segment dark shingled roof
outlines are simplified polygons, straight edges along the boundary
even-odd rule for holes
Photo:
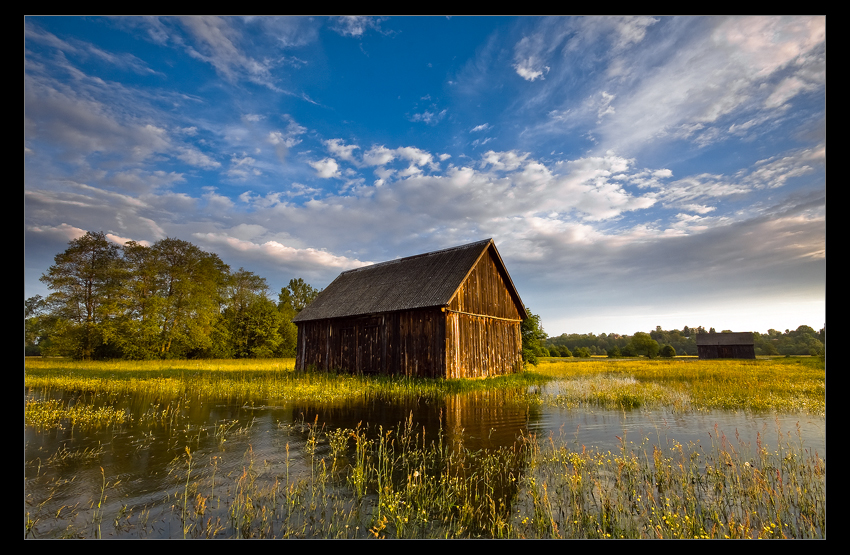
[[[737,332],[733,333],[701,333],[696,335],[696,345],[715,346],[738,345],[754,345],[754,336],[752,332]]]
[[[492,244],[496,260],[502,261],[491,238],[473,243],[377,264],[343,272],[304,309],[292,321],[296,322],[361,315],[448,305],[457,290],[485,250]],[[524,309],[507,272],[502,263],[506,284],[511,288],[523,316]]]

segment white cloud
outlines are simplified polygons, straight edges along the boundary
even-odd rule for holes
[[[313,167],[316,171],[318,176],[322,178],[340,177],[339,167],[336,161],[332,158],[325,158],[321,160],[313,162],[309,162],[309,165]]]
[[[677,40],[659,44],[651,60],[666,56],[665,63],[651,65],[629,52],[623,53],[623,63],[630,68],[628,89],[608,90],[617,96],[617,113],[607,115],[599,131],[603,134],[605,145],[628,151],[662,137],[690,138],[701,147],[724,139],[730,131],[721,122],[732,115],[752,110],[769,110],[750,119],[761,121],[783,115],[787,103],[803,92],[824,86],[825,73],[820,69],[824,62],[821,56],[813,54],[825,39],[825,19],[821,17],[806,18],[740,17],[728,18],[678,19],[679,29],[670,29],[683,35]]]
[[[355,37],[360,37],[366,33],[369,29],[374,29],[380,32],[380,24],[384,19],[364,16],[341,16],[334,18],[334,24],[331,28],[338,33],[344,36]]]
[[[267,87],[273,90],[280,90],[275,86],[272,72],[273,58],[256,59],[246,54],[241,47],[242,37],[241,29],[233,19],[210,16],[193,16],[180,18],[181,22],[194,38],[194,46],[184,45],[188,55],[212,65],[221,76],[231,82],[235,82],[241,78]]]
[[[65,223],[63,223],[57,226],[42,225],[34,226],[28,226],[28,231],[56,236],[67,242],[83,237],[88,231]]]
[[[368,152],[364,153],[363,160],[364,163],[371,166],[383,166],[395,159],[396,155],[394,151],[383,146],[378,147],[374,145]]]
[[[500,152],[496,152],[491,150],[484,154],[482,158],[482,166],[490,165],[495,170],[513,171],[521,165],[530,154],[526,153],[519,155],[516,151]]]
[[[486,131],[492,128],[488,123],[484,123],[473,128],[470,132],[475,132]]]
[[[230,199],[231,198],[216,193],[214,189],[210,187],[202,196],[207,202],[207,209],[210,210],[221,211],[223,212],[233,208],[234,204]]]
[[[518,60],[513,66],[517,73],[519,75],[524,79],[532,82],[539,78],[540,79],[544,79],[544,74],[549,72],[550,68],[551,67],[542,65],[539,60],[534,57],[529,57],[529,58]]]
[[[644,38],[648,27],[660,21],[656,18],[645,16],[639,16],[637,17],[631,17],[613,18],[612,20],[616,33],[616,38],[614,45],[614,50],[622,50],[633,44],[641,42]]]
[[[421,113],[415,113],[410,119],[415,122],[421,121],[429,125],[435,125],[446,116],[447,110],[445,109],[439,112],[427,110]]]
[[[241,157],[234,154],[231,159],[231,167],[226,173],[226,175],[235,178],[244,180],[251,175],[259,175],[260,173],[258,169],[254,167],[256,160],[252,157],[248,156],[243,153]]]
[[[178,147],[179,154],[176,157],[188,164],[198,167],[206,169],[216,168],[222,166],[219,162],[211,158],[197,149],[192,147]]]
[[[354,163],[356,161],[353,156],[353,150],[359,149],[359,146],[353,145],[345,145],[343,139],[332,139],[323,142],[330,153],[340,159]]]
[[[742,179],[742,183],[757,189],[766,188],[775,188],[783,186],[788,179],[806,174],[814,171],[813,166],[825,164],[825,147],[821,146],[814,149],[807,149],[795,152],[790,155],[757,162],[756,167]]]
[[[603,91],[601,94],[602,98],[599,104],[598,108],[597,113],[599,120],[606,115],[615,113],[615,109],[610,105],[615,97],[616,96]]]
[[[433,158],[431,154],[423,150],[413,147],[401,147],[396,149],[396,152],[400,157],[408,160],[416,166],[422,166],[426,164],[433,164]]]

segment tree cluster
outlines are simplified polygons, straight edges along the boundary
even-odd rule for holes
[[[122,247],[110,242],[102,232],[90,232],[70,242],[68,248],[54,258],[54,263],[41,278],[52,292],[46,299],[38,296],[25,300],[25,353],[68,356],[78,359],[233,358],[294,356],[297,332],[291,319],[320,293],[298,278],[281,290],[278,304],[271,300],[265,279],[241,268],[234,273],[216,254],[206,252],[188,242],[172,238],[163,239],[149,247],[130,241]]]
[[[540,348],[548,352],[549,356],[558,357],[604,355],[611,357],[624,357],[644,355],[651,358],[657,355],[667,357],[688,355],[697,356],[696,335],[702,333],[717,333],[713,327],[706,330],[703,326],[693,327],[686,326],[681,330],[663,330],[658,325],[655,330],[648,332],[637,332],[631,336],[615,334],[565,334],[555,337],[543,338]],[[770,328],[765,335],[754,331],[755,355],[818,355],[824,353],[825,329],[816,332],[813,328],[803,325],[794,330],[786,330],[782,333]],[[730,331],[724,329],[721,333]]]

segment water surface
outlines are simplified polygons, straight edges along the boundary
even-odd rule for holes
[[[72,429],[41,431],[25,426],[25,511],[39,517],[33,528],[36,537],[58,537],[90,531],[92,506],[102,499],[102,513],[108,518],[130,512],[147,514],[144,525],[104,527],[103,537],[180,537],[180,522],[174,518],[187,477],[185,454],[188,447],[197,473],[211,479],[213,471],[226,483],[249,468],[261,469],[260,480],[293,481],[313,473],[307,447],[310,425],[326,430],[364,428],[374,435],[394,430],[401,424],[409,426],[423,444],[440,441],[474,450],[491,449],[513,445],[519,436],[555,437],[576,449],[617,450],[627,443],[649,450],[654,445],[665,447],[678,443],[696,449],[724,441],[747,458],[755,455],[757,443],[772,451],[789,441],[826,458],[825,418],[802,415],[753,414],[744,412],[675,412],[663,409],[611,410],[588,407],[568,409],[547,406],[514,392],[489,390],[440,398],[372,399],[322,406],[294,403],[256,403],[252,405],[196,401],[184,404],[178,417],[169,424],[139,424],[152,402],[133,398],[122,401],[135,420],[120,428],[83,431]],[[328,443],[318,443],[316,456],[329,452]]]

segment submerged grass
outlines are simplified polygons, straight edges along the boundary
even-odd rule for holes
[[[312,472],[299,480],[269,468],[265,461],[255,461],[252,448],[246,450],[241,468],[223,475],[216,473],[218,459],[185,449],[169,466],[173,484],[160,507],[122,507],[118,515],[103,514],[102,501],[113,492],[112,480],[104,475],[102,490],[93,492],[89,510],[75,508],[78,529],[55,527],[62,534],[101,536],[101,523],[114,520],[113,537],[273,538],[826,538],[825,461],[789,439],[774,452],[730,441],[720,433],[706,449],[697,444],[654,446],[623,441],[619,451],[574,450],[564,438],[523,436],[513,446],[486,450],[469,450],[461,441],[445,442],[441,431],[428,446],[410,421],[390,430],[369,430],[367,426],[323,432],[317,424],[306,427],[305,455],[310,461]],[[34,509],[26,515],[25,535],[48,535],[50,517]],[[310,439],[330,444],[331,449],[320,456]],[[148,523],[153,511],[157,523]]]
[[[25,403],[25,424],[38,429],[58,428],[62,429],[66,427],[86,429],[115,426],[128,422],[132,418],[124,410],[106,406],[96,407],[92,405],[83,403],[68,405],[61,400],[52,399],[46,400],[37,400],[27,399]]]

